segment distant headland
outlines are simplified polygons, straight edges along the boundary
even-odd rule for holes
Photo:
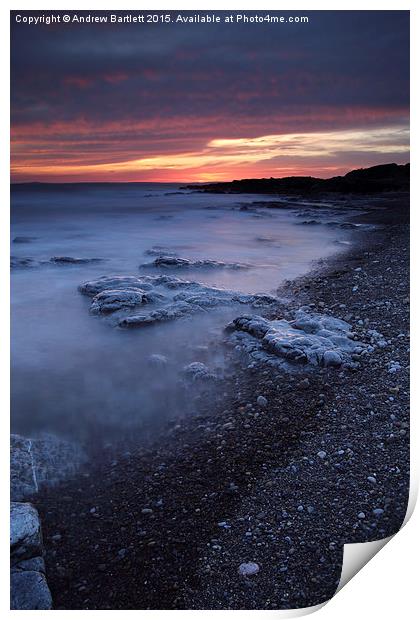
[[[338,176],[326,179],[307,176],[294,176],[279,178],[246,179],[206,184],[195,184],[185,185],[181,189],[197,190],[201,192],[220,193],[299,194],[325,193],[329,192],[346,193],[374,193],[394,191],[405,191],[409,190],[410,164],[399,165],[395,163],[391,163],[367,168],[355,169],[343,176]]]

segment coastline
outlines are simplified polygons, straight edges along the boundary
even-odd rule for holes
[[[83,468],[78,476],[42,491],[31,500],[40,512],[45,541],[47,573],[56,609],[276,609],[313,606],[331,597],[340,578],[342,543],[384,538],[398,530],[404,518],[408,492],[408,389],[407,330],[408,210],[397,213],[386,210],[355,216],[357,221],[382,221],[384,228],[362,233],[354,248],[321,261],[310,273],[282,287],[279,293],[290,298],[290,310],[313,302],[315,310],[348,320],[361,340],[371,328],[384,334],[389,344],[364,361],[355,372],[324,368],[291,375],[267,368],[258,374],[245,368],[231,355],[234,371],[215,399],[212,394],[191,403],[194,414],[170,423],[155,442]],[[257,562],[261,570],[248,579],[237,575],[240,563]],[[402,369],[389,374],[389,362],[397,360]],[[255,402],[260,394],[268,401],[263,408]]]

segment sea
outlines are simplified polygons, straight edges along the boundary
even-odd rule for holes
[[[170,418],[183,414],[189,395],[182,378],[182,368],[193,362],[204,363],[217,373],[224,373],[224,327],[244,310],[233,303],[198,314],[140,329],[124,330],[89,312],[91,300],[77,290],[79,285],[105,275],[168,274],[207,285],[247,293],[267,293],[275,295],[281,283],[307,273],[316,261],[342,251],[352,243],[353,229],[345,224],[352,213],[334,200],[314,201],[285,196],[277,197],[240,194],[214,194],[180,189],[177,184],[132,183],[126,184],[14,184],[11,189],[11,253],[18,266],[12,270],[11,285],[12,432],[32,437],[50,433],[82,443],[113,444],[125,434],[140,438],[151,426],[158,428]],[[207,260],[246,264],[248,269],[208,268],[192,269],[142,266],[155,258],[148,251],[160,252],[169,253],[192,261]],[[99,258],[100,262],[74,264],[50,262],[52,257]],[[150,359],[164,359],[168,363],[155,365]],[[273,199],[279,202],[278,208],[273,208]]]

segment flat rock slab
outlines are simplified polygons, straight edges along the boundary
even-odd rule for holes
[[[344,364],[352,364],[352,354],[358,355],[368,350],[368,346],[352,339],[351,326],[346,322],[336,318],[311,312],[304,308],[300,308],[295,314],[295,319],[291,321],[282,319],[270,321],[260,316],[244,316],[238,317],[226,327],[231,332],[230,343],[249,354],[255,361],[273,365],[285,364],[340,367]]]
[[[174,320],[197,313],[206,312],[222,306],[238,304],[247,305],[255,308],[272,306],[279,303],[279,299],[271,295],[263,294],[246,294],[236,291],[208,286],[194,281],[184,280],[171,275],[148,276],[105,276],[82,284],[77,288],[81,293],[93,298],[91,305],[90,312],[94,314],[107,314],[109,322],[113,325],[121,327],[139,327]],[[155,306],[148,310],[143,310],[144,306]]]

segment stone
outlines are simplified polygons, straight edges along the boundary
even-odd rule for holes
[[[260,568],[258,564],[254,562],[241,563],[238,569],[238,573],[242,576],[249,577],[257,574],[260,570]]]
[[[27,496],[37,492],[38,488],[34,466],[33,455],[31,451],[32,443],[30,440],[18,435],[11,435],[10,440],[10,467],[11,489],[11,499],[14,501],[20,501]]]
[[[257,401],[256,401],[258,405],[259,406],[263,408],[264,408],[268,405],[268,401],[267,400],[264,396],[261,395],[257,397]]]
[[[11,557],[14,562],[33,557],[42,555],[43,550],[42,543],[41,527],[37,510],[29,503],[11,502],[10,509],[10,553]]]
[[[329,350],[324,352],[323,358],[324,366],[340,367],[342,365],[342,361],[343,361],[341,356],[338,352],[331,350]]]
[[[193,362],[188,365],[184,366],[183,370],[182,370],[185,377],[193,380],[194,381],[205,381],[214,380],[217,378],[215,374],[211,372],[209,368],[204,364],[200,362]]]
[[[297,383],[297,387],[301,390],[305,390],[309,388],[310,387],[310,383],[308,378],[306,378]]]
[[[153,354],[149,356],[148,361],[149,362],[151,366],[159,367],[163,367],[167,366],[168,362],[168,358],[166,356],[159,354]]]
[[[44,574],[39,571],[31,571],[12,572],[10,581],[11,593],[11,610],[36,610],[45,609],[47,610],[52,608],[52,597]]]
[[[328,454],[324,451],[322,450],[317,453],[317,456],[322,459],[326,459],[325,458],[327,455]]]
[[[51,595],[45,577],[45,564],[43,558],[43,551],[41,527],[37,510],[29,503],[11,502],[10,509],[10,551],[11,573],[10,577],[11,599],[11,609],[51,609],[52,605]]]

